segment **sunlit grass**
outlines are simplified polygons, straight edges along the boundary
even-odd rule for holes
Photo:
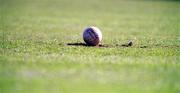
[[[0,4],[1,17],[0,26],[0,93],[72,93],[141,93],[178,93],[180,90],[180,63],[179,65],[180,57],[180,23],[180,7],[178,1],[157,1],[153,0],[149,1],[113,0],[61,0],[13,0],[3,0]],[[108,47],[98,47],[76,46],[66,45],[69,43],[82,43],[82,33],[84,28],[91,25],[99,27],[102,31],[103,35],[103,39],[102,44]],[[120,46],[130,40],[133,40],[133,46],[129,47]]]

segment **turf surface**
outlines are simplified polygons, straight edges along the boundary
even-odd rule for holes
[[[79,0],[1,0],[0,5],[0,88],[0,93],[176,93],[180,92],[180,11],[180,2],[177,0],[169,0],[165,1],[157,0],[146,1],[141,0],[137,1],[131,0]],[[81,45],[72,45],[76,43],[83,43],[82,36],[82,32],[84,28],[91,25],[99,27],[102,31],[103,35],[103,40],[102,45],[107,47],[89,47]],[[134,45],[130,47],[120,46],[128,41],[133,39]]]

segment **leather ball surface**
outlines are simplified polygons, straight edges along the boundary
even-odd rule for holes
[[[101,43],[102,38],[102,34],[99,28],[91,26],[91,27],[86,28],[83,33],[83,38],[86,44],[90,46],[95,46],[99,45],[100,41]]]

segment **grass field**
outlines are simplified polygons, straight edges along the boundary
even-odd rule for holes
[[[141,0],[137,1],[133,0],[81,0],[1,0],[0,5],[0,86],[0,93],[179,93],[180,91],[180,2],[177,0],[169,0],[165,1],[157,0]],[[83,43],[82,34],[84,28],[91,25],[99,27],[102,31],[103,35],[103,39],[102,44],[109,46],[107,47],[68,46],[67,43]],[[134,40],[134,45],[131,47],[122,47],[121,45],[128,42],[130,40]]]

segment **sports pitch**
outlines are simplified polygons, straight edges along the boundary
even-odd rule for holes
[[[0,93],[179,93],[180,91],[180,2],[177,0],[121,0],[41,0],[1,0],[0,3],[0,80]],[[100,28],[103,35],[102,45],[99,47],[89,47],[85,45],[82,37],[83,29],[89,26],[96,26]],[[121,46],[130,40],[133,40],[133,45],[129,47]]]

